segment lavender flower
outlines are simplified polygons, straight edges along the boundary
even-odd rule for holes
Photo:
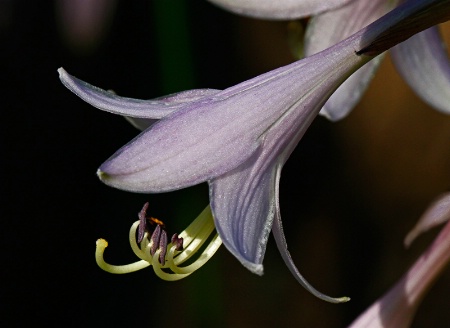
[[[401,278],[397,284],[353,322],[350,327],[354,328],[403,327],[408,327],[410,324],[421,301],[431,286],[450,261],[450,222],[448,222],[432,244],[414,264],[406,274]],[[408,245],[419,234],[427,230],[431,227],[449,220],[450,206],[450,194],[447,193],[434,203],[430,207],[424,214],[415,227],[406,239]]]
[[[248,16],[270,19],[291,19],[314,15],[307,26],[303,55],[308,56],[319,52],[339,42],[380,17],[398,4],[400,0],[380,0],[366,1],[362,0],[344,1],[319,1],[297,0],[276,1],[240,0],[208,0],[230,11]],[[391,52],[395,66],[404,79],[423,100],[441,112],[450,115],[450,64],[445,45],[436,26],[429,30],[418,34],[407,41],[393,48]],[[359,101],[375,73],[383,57],[381,56],[357,72],[341,85],[325,104],[320,114],[333,121],[345,118]]]
[[[433,17],[437,10],[442,14],[442,2],[448,13],[449,2],[423,1],[419,3],[412,1],[338,44],[315,55],[259,76],[222,91],[209,89],[187,91],[152,100],[139,100],[121,97],[88,84],[68,74],[61,68],[59,72],[63,84],[84,100],[100,109],[126,116],[135,126],[146,129],[99,167],[98,176],[105,184],[124,190],[146,193],[166,192],[208,181],[212,216],[207,208],[193,224],[197,229],[188,228],[182,238],[189,237],[195,243],[204,242],[212,231],[203,227],[213,221],[204,217],[214,218],[214,224],[224,245],[243,265],[256,274],[263,274],[262,263],[270,230],[274,234],[277,245],[286,264],[300,284],[320,298],[332,302],[344,302],[349,298],[332,298],[315,290],[299,273],[288,251],[282,228],[278,198],[279,181],[282,167],[301,138],[328,98],[345,79],[380,53],[415,33],[416,29],[404,29],[411,21],[422,29],[441,21],[446,16]],[[184,256],[177,238],[170,244],[159,226],[151,234],[146,228],[146,216],[141,210],[139,223],[134,223],[130,233],[130,240],[134,251],[144,262],[151,263],[156,271],[169,267],[176,276],[182,261],[175,263],[175,255]],[[114,272],[114,268],[103,262],[102,255],[107,242],[98,240],[97,260],[102,267]],[[211,257],[219,243],[214,239],[199,258],[201,264]],[[123,272],[141,268],[147,264],[139,262],[135,266],[117,270]],[[421,15],[428,5],[432,8],[431,14]],[[190,273],[200,266],[193,266],[181,272]],[[185,255],[193,254],[198,248],[193,246]],[[139,228],[138,240],[133,239]]]

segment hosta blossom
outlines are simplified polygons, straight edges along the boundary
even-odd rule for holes
[[[100,109],[125,116],[136,126],[145,130],[101,165],[98,171],[99,178],[108,185],[131,192],[152,193],[167,192],[205,182],[209,184],[210,207],[193,224],[200,222],[196,229],[189,227],[183,234],[173,236],[170,244],[162,221],[147,216],[145,206],[139,215],[139,222],[131,228],[130,240],[136,255],[162,272],[177,274],[183,257],[195,252],[197,247],[190,248],[190,242],[204,242],[210,233],[202,227],[213,222],[221,241],[225,246],[243,265],[256,274],[263,274],[262,263],[270,231],[274,233],[275,240],[285,262],[298,281],[317,296],[331,302],[345,301],[349,298],[331,298],[315,290],[300,274],[294,264],[288,251],[282,228],[278,198],[279,181],[282,167],[301,138],[328,98],[345,79],[380,53],[416,32],[442,20],[446,16],[416,15],[430,4],[441,14],[442,8],[433,1],[413,1],[394,11],[340,43],[320,53],[264,74],[224,90],[203,89],[187,91],[152,100],[140,100],[121,97],[93,86],[72,76],[60,68],[60,77],[65,86],[84,100]],[[198,260],[202,261],[212,256],[219,242],[213,239]],[[97,260],[102,267],[112,269],[103,262],[102,254],[107,242],[100,240],[98,244]],[[146,266],[142,261],[133,268],[126,267],[123,271],[130,271]],[[199,267],[194,265],[182,272],[189,273]],[[409,28],[411,21],[415,29]],[[403,16],[397,15],[399,9]]]
[[[450,221],[444,227],[431,246],[425,251],[396,285],[377,301],[358,318],[351,325],[352,328],[405,327],[409,326],[420,303],[426,293],[434,282],[446,267],[450,261]],[[408,246],[416,236],[439,224],[449,221],[450,217],[450,194],[448,193],[442,196],[426,211],[412,231],[408,235],[405,242]]]
[[[306,31],[304,48],[304,55],[309,56],[325,49],[344,39],[380,17],[402,1],[396,0],[380,0],[324,1],[296,0],[276,1],[240,0],[208,0],[230,11],[244,15],[268,19],[293,19],[313,15],[308,24]],[[450,64],[445,45],[439,33],[438,27],[432,27],[391,49],[391,53],[395,66],[404,79],[423,100],[441,112],[450,114]],[[344,118],[359,101],[376,71],[382,58],[380,56],[353,75],[331,96],[322,109],[321,114],[334,121]]]

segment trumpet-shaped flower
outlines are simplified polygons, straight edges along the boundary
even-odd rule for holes
[[[351,324],[351,328],[405,327],[409,326],[419,305],[426,293],[434,282],[446,267],[450,261],[450,222],[448,222],[437,237],[433,243],[413,265],[407,273],[401,278],[397,284],[376,302]],[[450,195],[447,193],[429,207],[414,228],[408,235],[406,239],[407,246],[419,234],[426,231],[431,227],[445,222],[449,220],[450,206]]]
[[[309,56],[319,52],[339,42],[380,17],[398,4],[400,0],[377,0],[327,1],[293,0],[277,1],[239,0],[209,0],[225,9],[242,15],[268,19],[291,19],[314,15],[307,25],[304,48],[304,55]],[[446,114],[450,114],[450,64],[445,45],[436,26],[431,29],[418,34],[407,41],[393,48],[391,53],[395,66],[404,79],[421,98],[436,109]],[[375,73],[382,59],[381,55],[347,79],[330,98],[326,103],[320,113],[332,121],[336,121],[347,116],[361,98]]]
[[[262,263],[270,231],[274,233],[275,240],[285,262],[298,281],[309,290],[322,299],[332,302],[345,301],[349,298],[332,298],[317,291],[300,275],[289,254],[282,229],[278,197],[279,181],[282,167],[301,138],[328,98],[345,79],[380,53],[417,32],[417,26],[423,29],[444,19],[441,5],[433,1],[411,2],[391,13],[340,43],[317,54],[259,76],[222,91],[209,89],[187,91],[154,100],[139,100],[121,97],[95,87],[72,76],[60,68],[60,77],[65,86],[84,100],[100,109],[126,116],[137,126],[146,129],[132,141],[120,149],[98,168],[98,176],[105,184],[121,189],[135,192],[150,193],[167,192],[205,182],[209,184],[210,204],[215,227],[224,245],[243,265],[256,274],[263,274]],[[163,242],[161,246],[153,239],[151,259],[154,266],[159,264],[155,258],[158,247],[164,252],[169,246]],[[428,5],[434,10],[431,14],[421,15]],[[139,249],[147,249],[145,238]],[[164,268],[165,260],[157,257]],[[150,256],[142,260],[150,262]],[[436,10],[441,14],[433,17]],[[450,4],[446,1],[447,12]]]

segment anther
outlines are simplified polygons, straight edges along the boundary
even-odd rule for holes
[[[167,250],[167,232],[163,229],[161,229],[161,231],[159,243],[160,254],[159,255],[159,261],[163,266],[165,262],[165,258]]]
[[[176,233],[172,236],[171,241],[172,245],[174,245],[176,251],[182,251],[183,249],[183,239],[182,237],[178,237],[178,234]]]
[[[140,224],[139,225],[138,234],[137,243],[141,243],[144,237],[146,229],[147,224],[147,211],[149,204],[150,203],[146,202],[141,210],[138,214]]]
[[[150,254],[153,256],[158,248],[159,246],[160,238],[161,234],[161,230],[162,230],[160,225],[157,225],[150,239],[152,243],[150,250]]]

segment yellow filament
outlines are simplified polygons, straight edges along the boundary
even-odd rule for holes
[[[103,257],[104,251],[108,245],[107,241],[103,239],[98,239],[96,243],[96,261],[99,267],[104,270],[110,273],[117,274],[123,274],[131,272],[137,271],[144,268],[149,266],[150,264],[149,262],[142,260],[126,265],[117,265],[119,266],[109,264],[105,262]]]
[[[162,270],[162,267],[159,261],[159,258],[160,250],[157,250],[153,256],[152,264],[154,271],[157,275],[159,277],[164,280],[169,281],[176,281],[186,277],[190,275],[192,272],[185,274],[180,274],[168,273]]]
[[[175,248],[171,248],[169,252],[168,257],[169,268],[176,274],[189,274],[195,271],[205,264],[215,253],[218,249],[222,243],[222,242],[218,234],[216,234],[208,246],[198,258],[195,262],[185,267],[180,267],[175,264],[173,260],[173,255]]]
[[[192,224],[183,232],[179,235],[183,238],[184,249],[180,254],[175,257],[174,261],[175,265],[180,265],[194,255],[197,250],[202,246],[214,229],[214,224],[211,212],[209,206],[199,215],[199,217],[193,222],[198,224],[194,225],[194,228],[190,227],[194,224]],[[183,233],[188,237],[183,237]]]

